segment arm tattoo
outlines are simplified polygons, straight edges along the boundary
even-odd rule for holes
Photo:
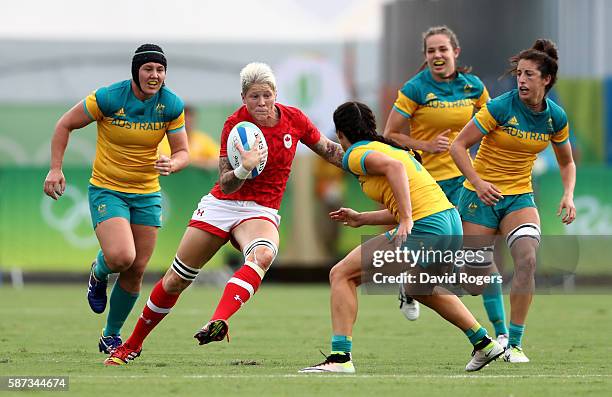
[[[219,184],[222,192],[226,194],[230,194],[236,192],[242,185],[246,181],[237,178],[233,172],[233,168],[230,163],[227,157],[221,157],[219,160]]]
[[[344,151],[340,144],[333,142],[324,136],[322,134],[320,140],[316,143],[310,146],[309,145],[310,149],[329,162],[337,167],[342,168],[342,160],[344,155]]]

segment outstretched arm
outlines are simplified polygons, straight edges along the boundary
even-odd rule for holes
[[[329,139],[322,134],[319,141],[312,145],[307,145],[310,149],[330,163],[342,169],[342,161],[344,154],[344,152],[340,144],[334,142]]]
[[[557,216],[561,216],[563,212],[565,208],[565,213],[561,221],[566,224],[570,224],[576,218],[576,209],[573,201],[576,178],[576,167],[573,159],[570,141],[569,141],[564,144],[558,145],[552,145],[559,165],[561,177],[564,189],[564,192],[558,209]]]
[[[387,209],[375,211],[362,212],[362,213],[356,211],[350,208],[345,208],[343,207],[335,211],[329,213],[331,219],[338,222],[342,222],[344,225],[356,228],[365,225],[396,225],[397,221],[392,213]]]
[[[83,101],[80,101],[62,116],[56,124],[54,134],[51,141],[51,156],[50,169],[44,182],[44,192],[50,197],[56,200],[62,195],[65,189],[66,182],[62,170],[63,159],[68,142],[70,133],[74,130],[82,128],[91,123],[92,119],[85,113]]]

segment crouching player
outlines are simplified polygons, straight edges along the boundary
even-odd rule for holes
[[[413,244],[410,240],[406,241],[408,234],[416,237],[436,238],[445,245],[436,248],[456,250],[461,248],[461,240],[451,236],[462,236],[461,222],[458,213],[434,179],[407,150],[377,134],[375,118],[370,108],[359,102],[347,102],[336,109],[333,118],[339,141],[345,151],[343,162],[344,168],[358,177],[365,195],[386,206],[386,210],[360,213],[345,208],[331,214],[332,218],[352,226],[367,224],[398,225],[392,234],[388,232],[372,239],[355,249],[330,270],[331,296],[331,312],[333,333],[331,345],[331,354],[321,363],[304,368],[299,372],[312,373],[330,372],[351,373],[355,372],[351,354],[352,346],[352,329],[357,317],[357,287],[364,281],[362,263],[372,263],[373,252],[393,250],[393,244]],[[433,283],[406,290],[410,296],[434,310],[445,319],[463,331],[473,346],[474,352],[465,369],[469,371],[477,371],[503,354],[504,348],[496,341],[490,338],[485,328],[478,323],[470,312],[456,296],[442,291]],[[409,271],[414,274],[424,271],[422,266],[415,266]]]

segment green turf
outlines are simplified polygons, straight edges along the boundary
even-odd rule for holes
[[[66,375],[70,377],[70,395],[144,395],[207,396],[338,395],[355,396],[359,395],[500,396],[610,395],[612,384],[610,330],[612,326],[611,298],[605,295],[535,296],[525,340],[525,351],[533,362],[522,365],[510,365],[499,360],[475,375],[462,371],[472,349],[462,333],[444,322],[425,308],[420,319],[412,324],[403,319],[392,296],[360,296],[360,312],[354,335],[354,361],[358,373],[353,376],[297,375],[298,368],[319,362],[322,358],[318,350],[329,351],[330,325],[328,306],[329,294],[326,286],[263,286],[257,296],[231,322],[231,342],[198,346],[192,336],[208,317],[220,294],[220,288],[194,288],[185,293],[172,313],[152,334],[145,345],[142,357],[124,367],[103,367],[104,356],[97,352],[97,338],[105,317],[91,314],[85,299],[84,286],[29,286],[19,292],[5,285],[0,290],[0,375]],[[482,323],[489,328],[479,298],[466,297],[465,301]],[[151,289],[147,285],[125,329],[130,331]]]

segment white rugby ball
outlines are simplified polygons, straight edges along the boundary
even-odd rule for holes
[[[267,144],[264,136],[262,132],[255,124],[245,121],[243,121],[235,125],[229,133],[227,141],[227,150],[228,160],[234,169],[238,168],[241,164],[241,157],[239,152],[236,148],[236,143],[241,144],[243,149],[246,151],[250,150],[253,146],[258,136],[260,136],[259,146],[260,150],[267,149]],[[260,162],[252,171],[248,178],[253,178],[260,174],[264,170],[267,160],[267,155]]]

